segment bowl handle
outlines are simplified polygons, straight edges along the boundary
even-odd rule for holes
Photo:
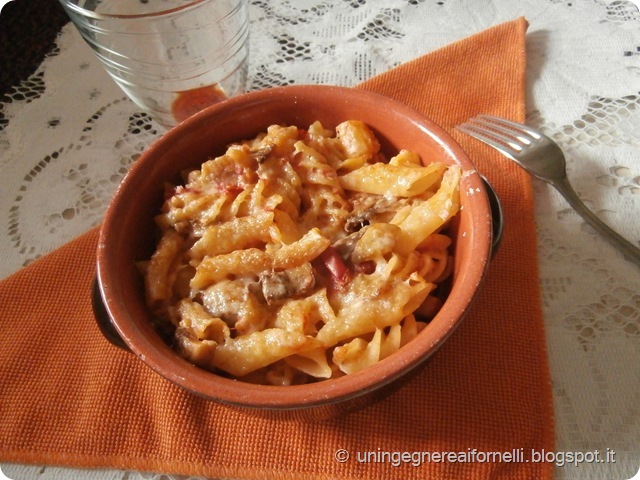
[[[488,197],[490,205],[492,217],[492,234],[491,257],[494,257],[500,245],[503,236],[504,218],[501,203],[495,190],[485,177],[481,175]]]
[[[113,324],[103,301],[96,275],[93,280],[91,297],[94,316],[101,332],[106,339],[112,344],[130,353],[131,351],[119,334]]]

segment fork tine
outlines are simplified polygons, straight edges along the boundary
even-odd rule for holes
[[[535,140],[539,139],[539,135],[537,138],[525,135],[527,133],[522,130],[516,130],[514,125],[518,126],[511,121],[507,128],[501,123],[485,119],[482,115],[469,120],[470,123],[479,127],[484,127],[483,130],[489,129],[491,134],[500,140],[506,143],[517,150],[529,145]],[[514,142],[521,142],[519,144]]]
[[[475,131],[482,133],[486,136],[494,140],[502,143],[509,147],[515,152],[520,152],[523,148],[523,146],[530,145],[531,141],[525,138],[521,143],[521,139],[514,134],[506,130],[488,123],[484,123],[481,121],[477,121],[474,117],[467,122],[468,127],[469,127]],[[509,134],[504,136],[501,132]]]
[[[510,127],[511,132],[516,132],[520,133],[525,132],[534,139],[538,140],[544,137],[544,135],[537,131],[524,124],[518,123],[494,116],[485,114],[480,114],[475,117],[475,119],[481,119],[489,122],[493,125],[497,124],[503,126]]]
[[[507,146],[503,143],[498,142],[495,138],[496,134],[493,132],[489,132],[470,123],[464,123],[456,127],[459,130],[485,143],[494,148],[506,156],[519,163],[518,157],[518,151]]]

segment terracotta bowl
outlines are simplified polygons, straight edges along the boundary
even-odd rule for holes
[[[97,256],[97,301],[127,348],[160,375],[189,391],[213,400],[263,413],[286,410],[285,418],[298,415],[323,417],[361,406],[397,385],[437,350],[461,322],[471,303],[484,275],[491,253],[492,231],[491,212],[483,181],[460,146],[438,125],[403,105],[381,96],[353,89],[323,86],[291,86],[260,91],[233,98],[204,110],[166,133],[138,159],[119,187],[108,208],[100,234]],[[396,353],[363,371],[336,379],[300,386],[261,386],[225,378],[192,365],[172,350],[154,330],[144,299],[142,279],[135,265],[136,261],[148,258],[155,247],[155,228],[153,220],[162,202],[164,181],[179,182],[179,173],[182,169],[197,167],[209,158],[222,154],[229,143],[254,137],[268,126],[277,123],[306,127],[316,120],[330,128],[347,119],[362,120],[372,128],[389,158],[402,148],[417,152],[425,160],[459,164],[464,171],[460,190],[462,209],[453,228],[455,265],[448,297],[439,313],[419,335]]]

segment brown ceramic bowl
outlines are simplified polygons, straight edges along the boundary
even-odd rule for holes
[[[405,377],[438,349],[460,323],[480,285],[490,257],[492,237],[491,211],[482,179],[460,146],[438,125],[403,105],[381,96],[353,89],[323,86],[290,86],[260,91],[233,98],[204,110],[166,133],[139,158],[119,187],[107,211],[100,234],[97,257],[97,283],[106,313],[127,348],[163,377],[188,390],[215,401],[256,410],[312,410],[317,407],[338,406],[337,411],[361,404],[364,397],[378,396],[388,386]],[[402,148],[417,152],[425,160],[459,164],[465,172],[460,189],[462,209],[453,228],[455,264],[449,296],[438,314],[418,336],[399,351],[366,370],[339,378],[301,386],[261,386],[225,378],[192,365],[169,347],[154,330],[144,299],[142,279],[136,267],[136,261],[148,258],[155,247],[154,217],[162,204],[164,181],[178,182],[180,170],[198,166],[210,157],[222,154],[229,143],[254,137],[274,123],[294,125],[305,128],[317,119],[326,127],[333,127],[347,119],[363,120],[374,131],[389,157]]]

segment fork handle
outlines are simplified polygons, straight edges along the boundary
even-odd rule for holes
[[[573,188],[565,176],[561,181],[554,182],[553,185],[562,195],[575,211],[607,240],[614,246],[620,250],[626,258],[632,261],[640,267],[640,249],[625,239],[599,219],[593,212],[586,207]]]

